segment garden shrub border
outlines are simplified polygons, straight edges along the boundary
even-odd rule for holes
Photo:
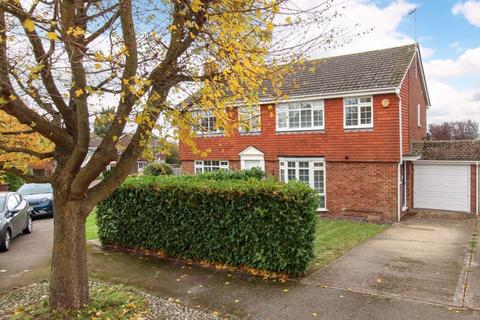
[[[318,199],[314,191],[303,183],[295,182],[286,184],[270,179],[263,180],[251,179],[209,180],[204,177],[188,176],[144,176],[129,179],[106,200],[98,205],[97,212],[100,239],[103,244],[135,249],[160,250],[169,256],[204,261],[291,275],[299,275],[306,271],[314,255],[313,246],[317,217],[316,210]]]

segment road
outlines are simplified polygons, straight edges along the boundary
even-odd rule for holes
[[[18,287],[37,279],[42,279],[48,275],[48,270],[51,254],[53,242],[53,218],[45,218],[43,219],[35,220],[33,227],[34,229],[32,233],[27,235],[22,234],[13,239],[10,251],[0,253],[0,293],[5,290],[12,287]]]

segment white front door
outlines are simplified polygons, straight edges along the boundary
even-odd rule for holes
[[[423,163],[414,165],[414,208],[435,209],[457,211],[470,212],[470,166],[467,164],[433,164]]]

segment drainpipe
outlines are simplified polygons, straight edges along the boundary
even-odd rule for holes
[[[398,105],[399,113],[399,153],[400,151],[399,157],[399,161],[397,169],[397,222],[400,222],[401,216],[402,205],[401,196],[401,167],[403,164],[403,139],[402,116],[402,102],[400,94],[400,88],[397,88],[395,92],[397,96],[399,101]]]
[[[476,214],[479,215],[479,202],[480,198],[479,181],[479,166],[480,162],[477,162],[476,165],[476,197],[475,201],[476,205]]]

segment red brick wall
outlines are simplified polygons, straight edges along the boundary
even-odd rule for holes
[[[199,137],[195,139],[198,148],[202,150],[211,150],[206,159],[219,160],[239,160],[239,153],[249,146],[253,146],[265,153],[265,160],[277,160],[279,156],[324,156],[327,161],[345,161],[345,156],[351,161],[398,161],[399,156],[398,100],[395,94],[375,95],[373,100],[374,112],[374,128],[361,130],[344,130],[343,125],[343,99],[325,99],[325,130],[320,131],[281,133],[276,133],[275,126],[275,108],[263,106],[261,110],[262,130],[261,134],[255,135],[242,135],[235,131],[229,137],[223,136]],[[196,160],[198,156],[193,155],[189,148],[180,143],[180,159],[185,160]],[[391,103],[386,109],[381,106],[382,99],[388,99]]]
[[[477,180],[477,168],[475,164],[471,164],[470,177],[470,191],[471,189],[470,196],[470,212],[475,214],[477,209],[476,204],[477,206],[478,193],[476,183],[477,183],[476,178]]]
[[[402,101],[402,127],[403,149],[403,154],[409,154],[413,141],[419,141],[424,139],[427,129],[427,102],[425,98],[422,82],[421,73],[418,59],[415,57],[408,71],[401,88],[400,94]],[[420,103],[421,117],[421,127],[418,127],[418,118],[417,107]]]
[[[327,207],[330,213],[336,215],[349,215],[366,217],[369,216],[376,216],[384,220],[394,222],[397,218],[397,163],[390,163],[329,162],[326,164],[327,180],[326,186],[327,190]]]

